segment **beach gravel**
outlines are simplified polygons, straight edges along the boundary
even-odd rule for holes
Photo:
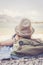
[[[0,65],[43,65],[43,57],[39,56],[41,57],[35,57],[37,58],[33,57],[26,59],[22,58],[18,59],[14,59],[4,60],[0,60]]]

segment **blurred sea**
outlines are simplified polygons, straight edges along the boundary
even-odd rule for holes
[[[20,23],[18,22],[0,22],[0,41],[3,41],[11,38],[15,33],[15,27]],[[32,38],[39,38],[43,40],[43,23],[32,23],[32,26],[35,30],[34,35],[33,33]]]

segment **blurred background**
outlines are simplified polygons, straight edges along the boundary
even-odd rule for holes
[[[31,20],[32,26],[35,30],[34,35],[33,33],[32,38],[41,38],[39,39],[43,40],[43,0],[0,0],[0,41],[2,41],[12,38],[12,37],[15,33],[15,27],[19,24],[21,19],[23,18],[27,18]]]

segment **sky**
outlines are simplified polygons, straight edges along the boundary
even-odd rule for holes
[[[33,21],[43,22],[43,0],[0,0],[0,15],[9,15],[7,16],[16,17],[14,18],[19,17],[25,17],[31,19]],[[0,34],[1,38],[0,36],[0,41],[3,39],[4,40],[11,37],[14,33],[14,28],[12,28],[12,29],[8,27],[6,28],[7,27],[3,27],[1,28],[0,29]],[[36,28],[34,24],[34,28],[37,29],[34,31],[38,32],[38,34],[35,34],[34,32],[33,37],[35,38],[39,38],[43,39],[42,36],[43,38],[43,26],[42,22],[39,26],[39,24],[37,25],[36,23]],[[1,24],[0,25],[1,27],[2,25],[2,24],[5,26],[7,26],[7,23],[6,25],[4,24],[3,23]],[[38,35],[40,32],[42,34]],[[8,24],[9,24],[9,23],[8,22]],[[10,24],[11,26],[11,23]],[[13,23],[12,24],[13,26]],[[14,24],[15,24],[15,23],[14,22]]]
[[[14,17],[18,17],[19,16],[28,18],[34,21],[43,21],[43,0],[0,0],[0,14],[2,14]]]

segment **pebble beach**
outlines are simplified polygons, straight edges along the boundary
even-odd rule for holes
[[[38,57],[35,57],[37,58],[33,57],[26,59],[22,58],[18,59],[14,59],[4,60],[0,60],[0,65],[43,65],[43,56],[41,57],[42,56]]]

